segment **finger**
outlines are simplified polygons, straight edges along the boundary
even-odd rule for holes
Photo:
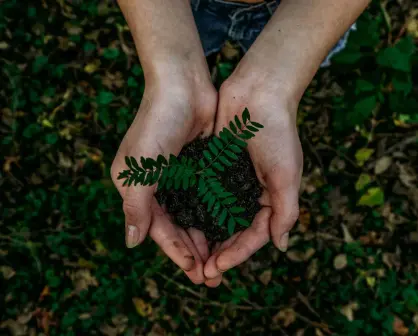
[[[270,207],[271,205],[270,195],[268,191],[265,189],[264,189],[262,194],[260,198],[258,200],[259,204],[263,207]]]
[[[163,210],[159,205],[155,198],[152,203],[152,224],[149,232],[151,237],[160,247],[168,257],[182,269],[185,271],[189,271],[193,269],[195,262],[195,258],[192,252],[186,245],[175,226],[167,217]]]
[[[254,219],[252,225],[241,234],[232,245],[220,253],[216,260],[216,267],[219,271],[223,272],[242,263],[252,256],[255,252],[265,245],[270,240],[269,221],[272,211],[270,207],[266,207],[261,209]]]
[[[298,193],[298,188],[292,187],[277,192],[271,195],[271,200],[273,213],[270,220],[270,231],[273,242],[276,247],[284,253],[288,248],[289,232],[295,223],[299,216]]]
[[[190,270],[189,271],[185,271],[185,273],[194,284],[201,284],[206,280],[203,273],[203,263],[200,255],[197,249],[189,235],[183,229],[179,228],[177,228],[177,232],[178,231],[180,236],[187,247],[193,254],[195,263],[194,262],[194,267]]]
[[[207,240],[203,232],[194,228],[190,228],[186,231],[193,242],[195,247],[196,247],[199,254],[203,262],[206,263],[207,260],[209,256],[209,249]]]
[[[153,187],[146,187],[142,186],[137,188],[133,186],[126,189],[123,199],[123,209],[125,217],[126,243],[128,248],[132,248],[143,242],[148,232],[151,221],[151,203],[153,198]]]
[[[216,277],[215,278],[206,280],[205,283],[206,286],[211,288],[215,288],[219,286],[222,281],[222,275],[220,275]]]
[[[216,259],[221,252],[226,249],[234,243],[238,238],[240,236],[242,232],[237,232],[227,240],[220,245],[219,246],[216,252],[212,254],[207,261],[204,268],[204,274],[207,279],[213,279],[221,275],[223,273],[218,270],[216,263]]]

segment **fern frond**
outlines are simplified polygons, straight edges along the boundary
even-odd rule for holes
[[[165,187],[169,189],[173,186],[178,189],[182,186],[184,190],[196,184],[196,177],[192,178],[196,173],[196,164],[192,159],[183,157],[180,162],[175,155],[170,154],[168,161],[161,153],[157,158],[158,159],[140,157],[140,165],[134,157],[125,156],[125,161],[129,169],[124,170],[119,174],[118,179],[125,179],[123,186],[128,185],[128,186],[140,184],[143,185],[153,185],[158,183],[158,191]]]

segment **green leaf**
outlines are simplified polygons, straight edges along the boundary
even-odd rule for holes
[[[212,170],[214,169],[209,168],[204,170],[204,174],[207,176],[217,176],[217,174]]]
[[[129,176],[130,170],[122,170],[124,171],[120,172],[117,178],[118,180],[121,179],[125,178]]]
[[[230,120],[229,126],[233,133],[236,134],[237,134],[237,129],[233,122],[231,121]]]
[[[176,172],[177,168],[181,166],[176,166],[176,165],[174,166],[170,166],[169,169],[168,177],[171,177],[169,178],[173,177]]]
[[[172,154],[170,154],[169,157],[169,165],[173,165],[178,164],[178,160],[176,156]]]
[[[362,148],[358,150],[357,151],[355,155],[356,161],[357,162],[359,166],[363,166],[365,162],[369,159],[374,152],[376,150],[369,148]]]
[[[236,197],[231,197],[224,199],[222,202],[223,205],[229,205],[234,203],[238,200],[237,199]]]
[[[130,169],[132,170],[132,165],[130,157],[126,156],[125,157],[125,162]]]
[[[114,95],[112,92],[108,91],[100,91],[97,97],[97,103],[101,105],[107,105],[109,104],[113,101]]]
[[[209,200],[212,196],[211,192],[207,192],[202,200],[203,203],[205,203],[209,201]]]
[[[223,145],[219,138],[215,136],[214,136],[212,140],[217,147],[222,150],[224,146]]]
[[[169,178],[167,181],[166,186],[165,184],[166,190],[170,190],[173,184],[173,179]]]
[[[239,135],[240,138],[243,139],[247,140],[252,138],[253,136],[254,138],[254,134],[246,130],[244,130],[242,134]]]
[[[200,159],[198,162],[199,166],[203,169],[207,166],[206,165],[203,159]]]
[[[261,124],[257,122],[253,121],[251,121],[251,125],[253,126],[262,129],[260,128],[264,128],[265,127]]]
[[[359,199],[358,204],[359,205],[363,205],[371,207],[376,206],[378,206],[384,204],[384,193],[380,187],[373,187],[368,189],[366,193]]]
[[[233,235],[234,233],[236,223],[234,219],[234,217],[230,217],[228,221],[228,231],[229,235]]]
[[[214,218],[217,215],[221,207],[220,203],[218,202],[215,203],[211,216],[212,215]]]
[[[362,190],[363,188],[369,184],[372,180],[369,174],[362,173],[359,177],[355,185],[355,189],[358,191]]]
[[[36,57],[34,62],[32,64],[32,71],[36,74],[40,72],[45,66],[48,62],[48,57],[46,56],[41,55]]]
[[[250,114],[248,109],[246,108],[245,108],[242,114],[242,119],[245,124],[248,120],[250,120]]]
[[[254,132],[258,132],[259,130],[257,128],[250,125],[247,126],[247,127],[250,131]]]
[[[246,220],[239,217],[236,217],[235,219],[238,223],[239,224],[243,226],[248,227],[250,226],[250,223]]]
[[[217,149],[215,145],[210,142],[209,143],[208,145],[210,150],[215,156],[219,154],[219,150]]]
[[[225,157],[221,155],[218,158],[221,162],[227,166],[232,166],[232,163]]]
[[[161,172],[161,168],[157,168],[154,172],[152,176],[152,178],[150,184],[151,185],[155,184],[159,179],[160,177]]]
[[[149,185],[152,180],[153,175],[152,172],[153,171],[151,171],[147,173],[145,178],[144,185]]]
[[[117,58],[120,54],[120,50],[116,48],[106,48],[103,52],[103,57],[106,59],[112,60]]]
[[[382,66],[405,72],[410,72],[411,68],[411,57],[414,53],[415,47],[413,40],[409,35],[401,40],[394,46],[389,47],[381,50],[378,54],[376,59],[378,64]]]
[[[161,177],[159,181],[159,185],[160,185],[164,186],[166,182],[168,177],[168,173],[169,169],[166,167],[164,167],[162,172]]]
[[[223,166],[217,162],[214,162],[213,165],[215,168],[222,172],[225,170]]]
[[[163,155],[159,154],[157,157],[157,161],[159,165],[167,165],[168,163],[166,159]]]
[[[176,189],[177,191],[180,187],[182,179],[175,179],[174,184],[175,191]]]
[[[192,186],[196,185],[197,180],[195,175],[191,175],[190,182],[190,186],[194,187]]]
[[[189,186],[189,181],[190,183],[189,179],[190,177],[186,175],[184,176],[183,177],[183,190],[187,190]]]
[[[212,160],[212,157],[210,153],[208,152],[210,151],[204,150],[203,153],[204,157],[209,161],[209,164]]]
[[[211,211],[212,208],[214,204],[216,199],[214,199],[216,198],[212,196],[209,200],[207,210],[210,211]]]
[[[230,212],[234,214],[239,213],[241,213],[245,211],[245,208],[241,207],[233,207],[229,209]]]
[[[182,180],[181,179],[185,170],[185,167],[183,166],[178,166],[178,167],[175,177],[176,181],[178,179]]]
[[[143,172],[144,170],[140,167],[139,166],[137,160],[133,157],[131,155],[130,160],[133,168],[135,168],[135,170]]]
[[[223,198],[235,196],[230,192],[225,191],[219,194],[218,195],[219,198]]]
[[[241,130],[242,129],[242,125],[238,117],[239,116],[235,116],[234,118],[236,126]]]
[[[227,216],[227,209],[223,209],[219,218],[219,220],[218,225],[221,226],[224,222]]]
[[[127,179],[124,181],[122,186],[126,186],[126,185],[129,181],[129,179]]]
[[[238,153],[238,154],[242,152],[242,149],[236,145],[232,144],[231,144],[226,148],[230,149],[236,153]]]
[[[238,158],[238,156],[232,152],[228,150],[224,150],[224,154],[230,158],[234,160],[237,160]]]
[[[243,141],[240,139],[234,137],[233,142],[239,146],[243,148],[247,147],[247,143],[244,141]],[[228,147],[232,149],[232,146]]]
[[[228,138],[227,134],[225,132],[221,131],[219,134],[220,139],[221,139],[227,146],[230,141]]]

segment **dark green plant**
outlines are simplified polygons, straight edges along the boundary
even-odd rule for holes
[[[231,192],[226,191],[219,180],[217,171],[224,172],[226,167],[232,166],[232,161],[237,160],[239,155],[247,145],[246,140],[253,138],[263,125],[250,120],[250,112],[246,108],[242,114],[242,121],[237,115],[229,124],[229,129],[224,127],[218,136],[214,136],[208,143],[209,150],[203,150],[203,157],[197,162],[190,158],[182,157],[181,161],[171,153],[168,160],[161,154],[156,159],[140,157],[140,165],[134,157],[125,157],[126,163],[129,169],[120,172],[118,179],[125,179],[123,185],[152,185],[158,182],[158,190],[173,188],[177,190],[181,187],[185,190],[198,184],[198,195],[207,206],[207,209],[213,217],[219,216],[218,224],[222,225],[227,219],[229,233],[233,234],[236,223],[245,226],[249,226],[249,222],[237,215],[245,211],[242,207],[235,206],[237,199]]]

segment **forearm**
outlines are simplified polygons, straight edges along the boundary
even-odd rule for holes
[[[278,9],[251,48],[243,60],[242,67],[250,65],[255,81],[271,83],[275,82],[277,87],[273,85],[271,89],[289,93],[299,100],[326,55],[339,39],[349,28],[368,5],[369,0],[283,0]]]
[[[130,28],[143,69],[146,78],[152,77],[160,71],[187,71],[191,73],[195,70],[198,72],[206,71],[206,63],[203,51],[193,17],[189,0],[172,0],[168,1],[160,0],[118,0],[119,5]]]

